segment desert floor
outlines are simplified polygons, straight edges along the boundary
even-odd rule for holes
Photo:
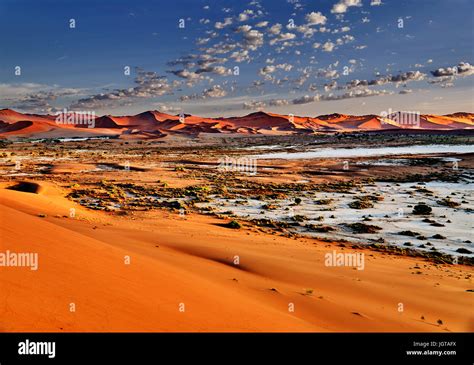
[[[22,173],[3,173],[0,185],[0,251],[39,253],[39,265],[36,271],[26,267],[0,267],[0,331],[290,331],[342,332],[389,331],[474,331],[472,266],[435,262],[424,257],[410,257],[329,240],[324,241],[287,233],[281,234],[244,223],[239,230],[224,226],[231,218],[202,214],[190,208],[183,215],[176,209],[131,209],[124,213],[111,209],[92,210],[68,196],[76,184],[94,189],[101,180],[152,184],[159,180],[176,189],[202,182],[203,175],[182,172],[191,157],[203,163],[218,159],[214,152],[208,152],[207,158],[194,151],[185,157],[159,152],[154,169],[145,170],[146,160],[142,153],[123,152],[132,163],[132,168],[125,171],[103,170],[98,164],[117,160],[101,154],[92,156],[89,149],[80,159],[57,161],[58,150],[34,146],[25,149],[18,147],[14,156],[22,156]],[[341,253],[365,253],[365,267],[362,271],[352,267],[325,267],[325,255],[334,251]],[[276,176],[248,177],[263,183],[268,180],[279,182],[303,178],[296,175],[308,167],[289,161],[283,172]],[[34,192],[9,189],[20,181],[33,182]],[[2,164],[3,172],[14,169],[14,158],[9,154]],[[339,166],[331,179],[343,174]],[[93,150],[110,151],[109,146]],[[37,172],[46,167],[47,173]]]

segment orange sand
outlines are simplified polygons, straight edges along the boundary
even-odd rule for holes
[[[473,303],[472,280],[467,275],[472,274],[472,268],[464,266],[437,266],[419,259],[395,256],[365,250],[365,270],[361,271],[346,267],[325,267],[324,253],[342,250],[337,245],[306,239],[291,239],[243,229],[233,230],[215,225],[221,220],[204,216],[189,215],[184,218],[162,211],[154,212],[142,217],[116,217],[100,212],[89,211],[63,197],[66,193],[50,183],[43,183],[38,195],[0,188],[0,252],[38,252],[40,269],[32,271],[28,268],[0,267],[0,331],[474,331]],[[70,208],[76,208],[76,218],[67,218]],[[234,256],[239,256],[240,265],[233,265]],[[130,256],[130,265],[124,263],[124,256]],[[70,312],[70,303],[75,303],[76,311]],[[403,303],[404,311],[398,312],[398,303]],[[351,248],[343,248],[343,252],[352,252]],[[444,322],[441,326],[436,323],[439,318]],[[180,303],[184,303],[184,312],[180,310]],[[289,311],[289,306],[294,305],[294,312]],[[418,264],[420,270],[410,269]],[[38,214],[48,215],[42,219]]]

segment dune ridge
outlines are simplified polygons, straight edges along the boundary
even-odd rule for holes
[[[462,112],[444,115],[404,115],[400,111],[386,116],[372,115],[355,116],[335,113],[313,117],[275,114],[260,111],[237,117],[205,118],[192,115],[171,115],[155,110],[147,111],[131,116],[117,116],[107,115],[95,117],[95,124],[93,129],[86,125],[56,124],[54,115],[23,114],[10,109],[1,109],[0,114],[0,138],[16,138],[20,137],[39,138],[80,137],[105,136],[116,136],[122,138],[161,138],[167,135],[175,135],[194,136],[202,133],[241,134],[260,134],[264,135],[281,134],[307,134],[324,132],[403,130],[447,130],[474,129],[474,114]],[[402,120],[406,117],[416,119]]]

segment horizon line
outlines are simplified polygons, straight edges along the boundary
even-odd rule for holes
[[[327,114],[320,114],[315,116],[301,115],[297,115],[293,113],[284,114],[269,112],[262,110],[256,110],[244,115],[213,117],[203,117],[199,115],[186,113],[172,114],[155,109],[148,109],[136,114],[127,114],[119,115],[109,114],[97,115],[96,118],[105,117],[132,117],[149,112],[156,112],[178,117],[182,115],[187,116],[193,116],[208,119],[224,119],[240,117],[244,117],[258,113],[262,113],[270,116],[273,114],[283,116],[291,116],[305,118],[318,118],[322,116],[336,115],[361,117],[364,116],[375,116],[382,117],[381,113],[375,114],[376,113],[354,114],[350,114],[334,112]],[[424,113],[413,111],[395,110],[397,111],[392,111],[386,116],[398,113],[407,113],[425,115],[450,116],[456,114],[474,114],[474,112],[460,111],[444,114],[428,113]],[[27,115],[48,116],[56,116],[62,113],[62,111],[58,111],[54,114],[44,113],[46,114],[37,113],[23,112],[10,108],[1,108],[0,111],[12,111],[16,113]],[[68,113],[96,113],[93,110],[85,111],[68,110],[66,107],[62,109]]]

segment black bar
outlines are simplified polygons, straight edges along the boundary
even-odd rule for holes
[[[168,364],[197,363],[198,360],[225,364],[237,362],[244,364],[261,360],[263,364],[274,361],[297,365],[303,361],[313,364],[360,364],[374,363],[383,364],[474,364],[473,334],[469,333],[312,333],[305,334],[239,333],[224,334],[220,333],[26,333],[0,333],[0,365],[7,365],[20,363],[49,364],[88,364],[97,362],[108,363],[112,362],[138,364]],[[47,355],[22,355],[18,354],[20,341],[25,343],[27,339],[31,342],[55,342],[55,357],[50,359]],[[457,354],[434,354],[427,351],[455,351]],[[406,351],[420,351],[425,354],[409,355]],[[420,343],[429,344],[423,347]]]

